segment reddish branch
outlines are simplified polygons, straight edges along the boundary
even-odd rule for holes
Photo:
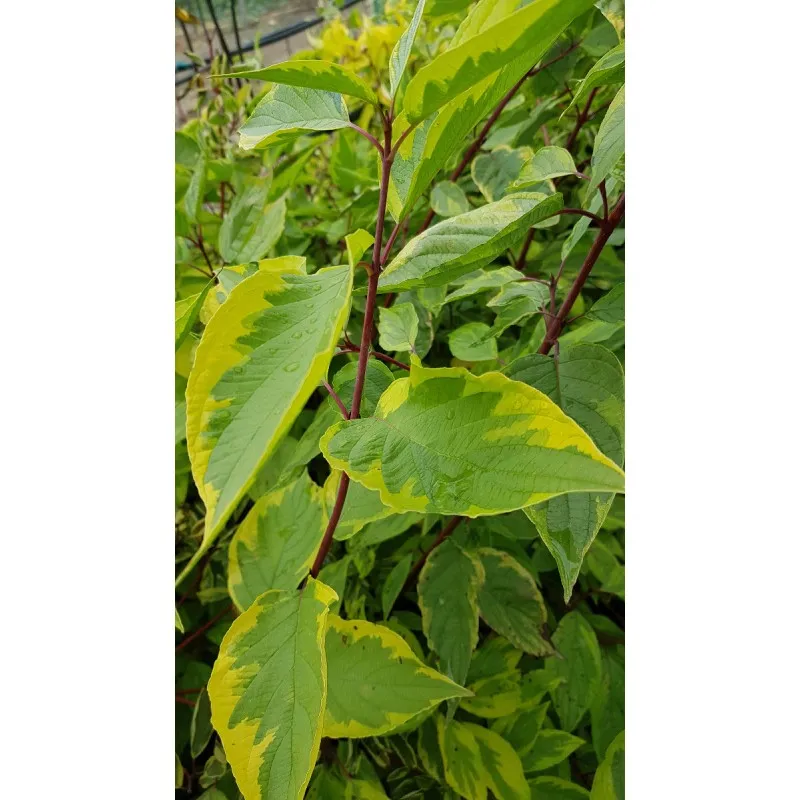
[[[344,418],[345,419],[349,419],[349,414],[345,405],[333,388],[326,380],[322,381],[324,387],[339,408]]]
[[[203,634],[228,614],[235,611],[235,605],[230,605],[217,614],[202,626],[184,639],[176,646],[175,651],[178,652],[184,648],[194,640]]]
[[[391,115],[382,114],[384,137],[384,143],[382,147],[375,141],[381,160],[381,177],[375,238],[371,265],[368,269],[369,276],[364,318],[355,383],[349,418],[351,420],[359,417],[368,360],[371,351],[374,323],[374,314],[378,280],[380,275],[384,225],[388,198],[389,179],[394,152],[392,148],[392,122]],[[342,472],[334,505],[320,546],[310,572],[311,576],[316,578],[331,547],[335,531],[342,513],[350,482],[349,476]]]
[[[625,196],[623,192],[607,219],[602,221],[600,232],[589,250],[582,266],[560,308],[548,325],[545,337],[538,351],[539,354],[547,354],[558,339],[570,312],[601,252],[622,218],[625,206]]]
[[[432,552],[449,537],[464,519],[464,517],[458,516],[453,516],[447,524],[443,526],[434,542],[422,555],[412,568],[408,576],[404,585],[404,589],[409,588],[414,578],[421,570]]]

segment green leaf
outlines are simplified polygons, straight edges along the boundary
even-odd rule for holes
[[[605,649],[602,653],[603,659],[603,673],[593,702],[590,709],[592,741],[598,759],[602,760],[613,739],[625,728],[625,677],[623,665]]]
[[[224,638],[209,683],[213,724],[220,736],[239,788],[246,800],[297,800],[302,797],[310,779],[319,749],[327,691],[327,675],[324,634],[329,605],[336,599],[335,593],[321,582],[310,579],[303,589],[294,591],[269,591],[260,596],[231,626]]]
[[[185,628],[180,614],[177,608],[175,608],[175,628],[181,633],[185,633]]]
[[[440,222],[412,239],[389,264],[381,274],[378,285],[381,292],[392,292],[405,288],[440,286],[487,264],[522,237],[530,226],[555,214],[564,206],[561,194],[547,196],[540,193],[519,193]]]
[[[622,491],[624,473],[599,451],[587,435],[546,396],[522,383],[493,372],[478,377],[461,368],[429,369],[412,360],[410,377],[397,380],[383,393],[373,418],[338,422],[328,430],[320,443],[323,454],[334,469],[342,469],[363,486],[380,491],[383,503],[397,510],[477,516],[515,510],[568,491]]]
[[[522,697],[518,671],[514,671],[470,683],[468,687],[474,693],[474,697],[466,698],[460,703],[462,708],[472,714],[489,719],[493,719],[507,716],[519,708]]]
[[[370,246],[374,243],[374,236],[362,228],[353,233],[346,235],[345,240],[350,266],[354,269]]]
[[[451,181],[442,181],[433,187],[431,193],[431,207],[437,215],[447,218],[452,217],[469,211],[471,207],[466,195],[461,187]]]
[[[561,348],[558,360],[537,354],[522,357],[511,364],[506,371],[509,376],[540,390],[553,400],[590,435],[602,452],[618,464],[622,465],[624,450],[624,377],[621,365],[615,356],[603,346],[592,344],[579,344]],[[525,513],[535,524],[543,541],[556,561],[564,590],[565,603],[569,601],[583,561],[605,518],[614,496],[606,493],[581,493],[554,498],[543,504],[526,508]]]
[[[555,776],[546,775],[534,778],[529,781],[529,786],[531,790],[531,800],[589,800],[589,792],[579,785]]]
[[[625,734],[623,730],[610,745],[602,762],[596,771],[591,791],[591,800],[624,800],[625,794]]]
[[[356,738],[381,735],[399,726],[418,714],[449,698],[470,695],[468,691],[422,663],[403,639],[389,628],[363,620],[343,620],[336,616],[330,616],[326,638],[326,650],[328,662],[328,700],[325,715],[324,735],[333,738]]]
[[[336,63],[320,60],[291,60],[260,69],[215,76],[221,78],[231,77],[262,80],[294,87],[351,95],[374,105],[378,105],[378,98],[368,83],[354,72]]]
[[[180,300],[175,303],[175,350],[177,351],[188,335],[195,323],[205,300],[206,296],[215,282],[211,279],[200,292],[184,299]]]
[[[364,381],[361,410],[362,416],[371,416],[374,412],[381,395],[393,382],[394,376],[389,368],[382,362],[376,359],[370,359],[367,364]],[[358,370],[357,361],[347,362],[333,377],[333,386],[339,396],[348,401],[352,398]],[[324,432],[324,428],[319,435],[320,437]],[[333,406],[333,400],[328,400]]]
[[[443,671],[457,683],[462,684],[466,681],[472,655],[478,640],[478,613],[477,598],[479,589],[484,577],[483,567],[478,560],[466,552],[451,539],[446,539],[427,559],[418,579],[418,601],[422,616],[423,630],[430,648],[438,657]]]
[[[625,144],[625,88],[623,84],[606,112],[595,139],[591,160],[591,178],[587,194],[587,198],[591,196],[600,183],[609,176],[624,152]]]
[[[533,747],[523,757],[522,761],[525,772],[533,772],[547,769],[561,762],[582,745],[585,740],[564,731],[549,729],[540,731],[534,742]]]
[[[563,682],[549,692],[563,729],[570,732],[576,728],[594,700],[602,674],[601,653],[594,630],[579,612],[571,611],[562,618],[552,638],[552,643],[562,658],[547,660],[546,670],[553,677],[563,678]]]
[[[620,41],[623,41],[625,23],[624,14],[624,0],[596,0],[595,5],[614,28]]]
[[[511,326],[521,324],[533,315],[540,313],[546,308],[549,301],[549,288],[540,282],[523,281],[505,284],[499,293],[488,301],[487,306],[495,311],[496,316],[491,331],[491,336],[498,337]]]
[[[383,585],[381,592],[381,599],[383,618],[387,619],[408,577],[412,564],[412,554],[408,553],[392,568]],[[462,683],[464,679],[460,680],[456,679],[456,682]]]
[[[349,539],[360,531],[368,524],[396,514],[397,512],[383,503],[378,492],[367,488],[357,483],[350,485],[334,536],[337,541],[343,541]],[[341,474],[339,471],[332,471],[325,484],[325,496],[328,509],[333,508]]]
[[[470,723],[464,723],[465,727],[472,732],[477,744],[484,773],[485,782],[497,800],[530,800],[530,790],[525,778],[519,756],[505,739],[492,730]]]
[[[497,343],[495,338],[491,338],[491,328],[483,322],[471,322],[452,330],[448,337],[449,348],[454,357],[463,361],[475,361],[492,360],[497,358]]]
[[[555,146],[547,146],[538,150],[529,161],[527,161],[511,188],[515,190],[523,189],[544,181],[563,176],[575,174],[577,170],[571,154],[566,149]]]
[[[390,89],[390,97],[394,99],[408,61],[421,20],[425,5],[425,0],[418,0],[412,20],[395,45],[389,61]]]
[[[187,387],[187,442],[195,483],[206,506],[206,522],[202,545],[179,578],[183,579],[220,532],[228,518],[324,376],[348,314],[353,271],[347,266],[325,268],[312,275],[280,274],[261,270],[237,285],[207,325],[197,351]]]
[[[570,103],[562,114],[562,118],[573,106],[581,106],[586,100],[593,89],[603,86],[621,82],[624,80],[625,48],[624,43],[613,48],[606,53],[595,63],[575,90]]]
[[[389,308],[381,307],[378,325],[380,347],[386,351],[410,351],[415,352],[415,341],[417,336],[419,324],[417,313],[412,303],[405,303],[395,304]]]
[[[532,158],[532,150],[527,147],[512,149],[505,145],[498,147],[491,152],[479,155],[472,161],[471,174],[474,182],[488,203],[499,200],[509,192],[509,188],[518,180],[524,165]]]
[[[184,197],[184,207],[187,217],[190,222],[195,222],[200,214],[205,193],[206,181],[207,161],[205,156],[201,155],[193,169],[191,178]]]
[[[408,85],[403,100],[404,111],[411,122],[420,121],[428,117],[448,102],[520,56],[525,55],[531,67],[544,55],[560,33],[577,17],[592,6],[591,0],[537,0],[516,11],[484,31],[450,48],[417,72]]]
[[[243,264],[261,259],[279,239],[284,229],[286,210],[285,200],[280,199],[273,203],[268,202],[269,183],[265,181],[248,187],[237,195],[223,221],[219,233],[219,250],[224,260],[230,264]]]
[[[330,606],[330,614],[338,614],[345,591],[349,568],[352,558],[348,555],[336,561],[330,561],[322,567],[318,575],[319,580],[327,585],[337,593],[339,599],[335,600]]]
[[[502,267],[492,270],[479,270],[453,282],[463,281],[458,288],[446,295],[445,303],[464,299],[486,291],[500,288],[509,283],[522,281],[523,276],[520,271],[512,267]]]
[[[240,612],[246,610],[259,595],[268,590],[284,590],[295,589],[308,573],[320,544],[327,521],[322,500],[322,491],[310,478],[304,470],[296,480],[261,497],[251,509],[230,541],[228,568],[228,590]]]
[[[534,743],[542,728],[550,703],[546,702],[531,709],[520,712],[508,721],[502,720],[497,725],[499,731],[520,756],[524,757],[533,747]]]
[[[239,146],[246,151],[260,145],[267,145],[277,140],[281,134],[288,133],[296,134],[303,130],[328,131],[349,126],[349,115],[341,94],[315,89],[302,89],[279,84],[269,91],[259,103],[239,130],[240,137]]]
[[[214,732],[211,721],[211,706],[207,689],[204,687],[199,693],[193,710],[190,728],[190,751],[193,759],[198,758],[207,746]]]
[[[624,283],[619,283],[612,288],[609,292],[593,304],[587,315],[588,318],[610,323],[620,323],[625,321],[625,294]]]
[[[437,715],[436,720],[437,736],[442,757],[446,783],[460,795],[468,800],[485,800],[487,796],[487,786],[481,758],[481,750],[469,725],[453,720],[446,725],[443,716]]]
[[[490,627],[520,649],[533,655],[543,656],[552,653],[552,649],[543,636],[542,629],[547,617],[545,606],[540,592],[532,576],[518,562],[505,552],[489,548],[480,548],[476,554],[484,567],[485,577],[478,596],[480,615]]]
[[[179,757],[176,752],[175,757],[175,787],[180,789],[183,785],[184,777],[184,769],[182,765]]]

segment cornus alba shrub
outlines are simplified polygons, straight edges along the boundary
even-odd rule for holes
[[[276,66],[215,64],[211,76],[197,76],[193,118],[176,134],[176,444],[177,592],[176,784],[181,797],[284,800],[311,798],[615,799],[624,797],[623,213],[624,57],[622,4],[587,0],[427,0],[386,7],[381,17],[333,16],[309,51]]]

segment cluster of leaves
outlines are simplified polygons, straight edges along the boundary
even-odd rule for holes
[[[179,796],[210,800],[323,798],[609,799],[624,798],[624,326],[624,21],[618,0],[423,0],[386,6],[379,17],[334,15],[309,50],[279,65],[240,64],[201,83],[193,119],[176,134],[176,785]]]

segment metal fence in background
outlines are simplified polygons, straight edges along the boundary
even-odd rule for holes
[[[207,71],[215,55],[224,54],[230,64],[239,55],[253,51],[256,47],[273,49],[272,59],[269,52],[265,53],[265,63],[278,61],[307,46],[304,34],[312,28],[325,22],[316,0],[180,0],[176,8],[176,87],[189,82],[195,74]],[[338,7],[345,10],[364,0],[344,0]],[[274,48],[282,43],[284,52]],[[186,53],[191,53],[194,58],[188,58]]]

